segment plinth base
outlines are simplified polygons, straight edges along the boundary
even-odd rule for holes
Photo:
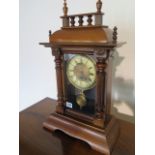
[[[47,121],[43,123],[43,127],[51,131],[59,130],[67,134],[68,135],[73,137],[84,141],[88,143],[91,147],[93,149],[107,155],[110,155],[114,146],[119,135],[119,125],[116,119],[112,116],[109,122],[105,128],[105,129],[98,128],[81,122],[66,116],[60,114],[54,113],[48,117]]]

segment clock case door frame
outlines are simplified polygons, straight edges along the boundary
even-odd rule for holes
[[[102,47],[86,46],[64,46],[60,45],[58,46],[52,46],[52,55],[55,56],[56,71],[57,79],[58,97],[56,111],[57,113],[72,117],[79,120],[83,121],[96,126],[105,127],[106,123],[107,125],[110,118],[111,100],[111,82],[112,77],[111,75],[112,63],[112,59],[113,47],[101,46]],[[63,63],[64,62],[63,57],[64,54],[73,54],[90,55],[94,56],[96,60],[96,88],[95,109],[95,115],[93,116],[89,116],[82,113],[77,112],[70,109],[66,109],[65,107],[66,101],[65,82],[64,77],[65,79],[64,67],[65,67]]]

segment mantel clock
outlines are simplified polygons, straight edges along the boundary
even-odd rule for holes
[[[117,48],[117,29],[115,26],[112,31],[108,26],[102,25],[102,16],[105,14],[101,12],[102,5],[102,1],[98,0],[96,4],[97,11],[93,13],[88,13],[68,15],[68,9],[66,0],[65,0],[63,9],[64,15],[61,17],[62,21],[62,25],[61,29],[53,33],[49,30],[49,43],[39,43],[52,49],[52,54],[55,58],[58,96],[56,110],[54,114],[53,112],[43,124],[43,127],[51,131],[60,130],[69,135],[75,138],[77,138],[86,142],[91,146],[91,148],[105,154],[110,155],[110,154],[119,135],[119,126],[116,119],[110,114],[111,102],[111,71],[112,55],[116,46]],[[88,18],[85,24],[84,18]],[[77,19],[79,23],[76,23]]]

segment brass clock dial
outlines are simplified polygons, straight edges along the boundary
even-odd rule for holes
[[[67,76],[69,81],[72,85],[80,90],[84,91],[85,90],[91,89],[95,85],[96,81],[96,76],[95,61],[91,58],[87,56],[77,55],[73,57],[68,61],[67,68]]]
[[[67,68],[67,76],[70,83],[76,88],[80,91],[76,98],[76,102],[80,107],[81,110],[86,104],[86,97],[84,93],[84,91],[89,89],[93,88],[96,82],[96,76],[95,61],[91,58],[87,56],[77,55],[73,57],[68,61]]]

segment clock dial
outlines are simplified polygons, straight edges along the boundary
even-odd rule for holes
[[[68,61],[67,68],[67,76],[69,80],[70,83],[75,87],[81,90],[87,90],[92,88],[93,87],[94,87],[96,80],[96,76],[95,61],[91,58],[87,56],[77,55],[73,57]]]

